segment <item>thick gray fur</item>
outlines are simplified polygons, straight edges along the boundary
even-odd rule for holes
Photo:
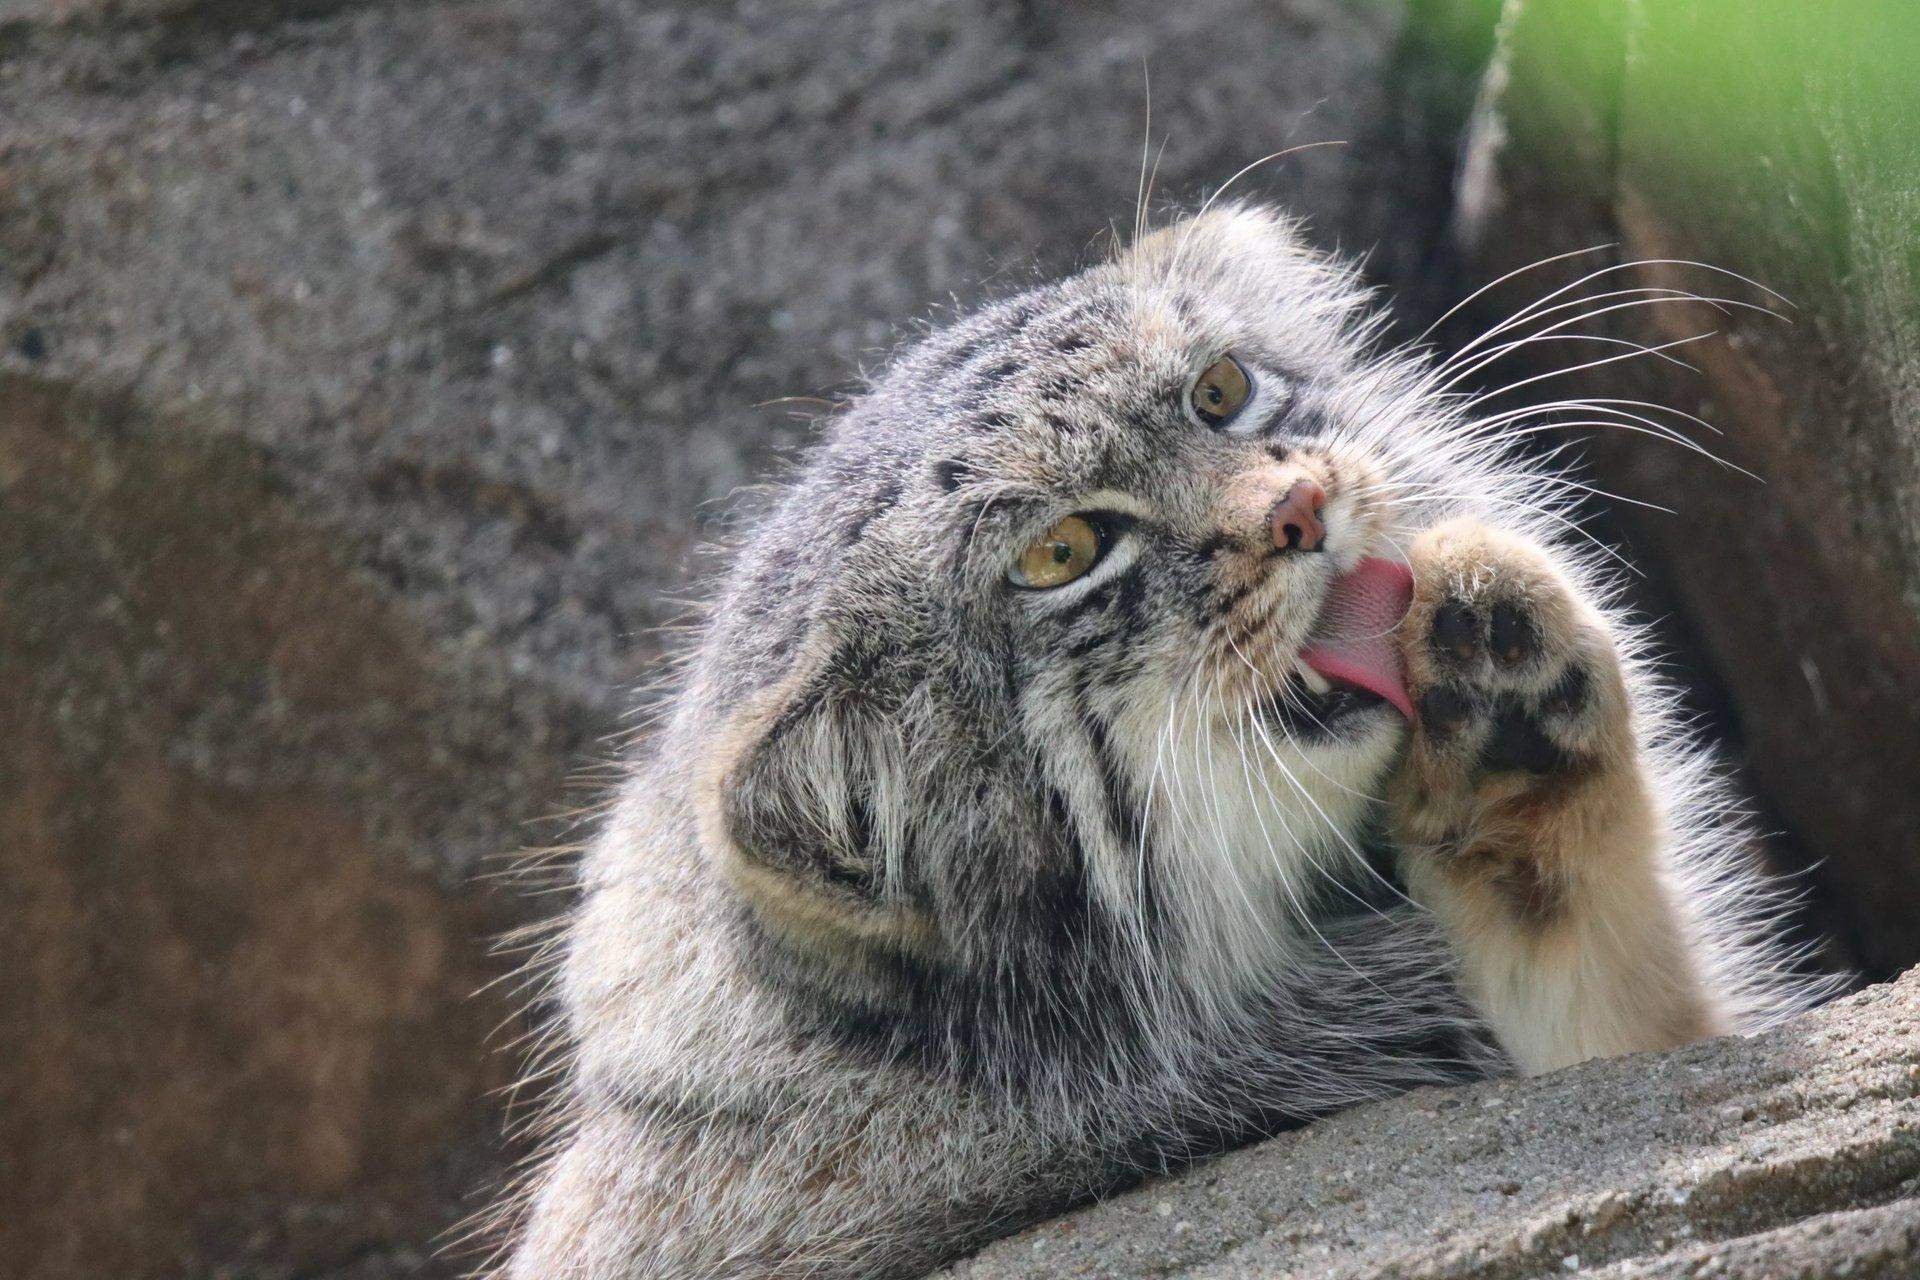
[[[1433,917],[1394,889],[1378,801],[1407,733],[1390,711],[1329,734],[1274,717],[1272,702],[1338,568],[1393,550],[1443,519],[1469,514],[1545,547],[1589,600],[1610,597],[1601,574],[1565,537],[1563,490],[1461,414],[1430,363],[1377,350],[1366,296],[1350,271],[1307,249],[1283,217],[1238,207],[1180,222],[1077,276],[991,305],[903,350],[843,414],[737,547],[672,691],[592,842],[553,977],[563,1072],[545,1157],[518,1203],[506,1274],[524,1280],[912,1276],[1024,1222],[1170,1167],[1370,1097],[1506,1069],[1506,1058],[1453,981],[1457,963]],[[1686,741],[1629,623],[1609,610],[1670,834],[1664,853],[1694,953],[1732,1027],[1757,1028],[1805,998],[1766,939],[1766,892],[1739,856],[1746,834],[1701,751]],[[1326,555],[1275,556],[1264,520],[1241,518],[1236,485],[1310,454],[1346,477],[1329,510]],[[1093,509],[1117,514],[1118,545],[1085,581],[1046,594],[1008,583],[1019,550],[1065,514]],[[1209,430],[1184,408],[1195,371],[1229,350],[1257,372],[1256,402],[1230,430]]]

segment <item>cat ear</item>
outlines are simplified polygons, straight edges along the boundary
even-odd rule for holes
[[[736,714],[711,769],[702,807],[703,833],[721,868],[767,926],[802,946],[837,948],[875,944],[923,946],[931,933],[925,917],[904,900],[902,869],[908,808],[904,738],[896,721],[877,712],[834,676],[830,660],[796,672]]]

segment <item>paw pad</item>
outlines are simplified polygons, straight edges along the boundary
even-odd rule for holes
[[[1489,647],[1496,660],[1508,665],[1517,665],[1527,660],[1539,645],[1533,622],[1513,604],[1502,602],[1492,610],[1489,638]]]
[[[1490,735],[1482,749],[1479,763],[1480,771],[1488,773],[1514,771],[1541,774],[1557,771],[1570,763],[1569,756],[1549,735],[1538,717],[1515,698],[1505,700],[1493,717]]]
[[[1593,687],[1588,658],[1574,635],[1557,633],[1510,582],[1495,582],[1472,594],[1451,594],[1434,606],[1423,642],[1432,683],[1416,696],[1416,729],[1423,739],[1469,777],[1511,772],[1548,774],[1575,766],[1595,728],[1586,722]]]
[[[1471,608],[1459,600],[1449,600],[1436,611],[1431,632],[1431,643],[1442,658],[1464,663],[1473,660],[1480,647],[1479,622]]]
[[[1474,713],[1473,701],[1465,691],[1451,686],[1438,686],[1427,691],[1420,699],[1418,705],[1419,722],[1424,732],[1436,739],[1448,739],[1461,728]]]
[[[1415,596],[1397,636],[1414,715],[1407,752],[1390,791],[1397,831],[1411,849],[1427,852],[1505,898],[1522,919],[1538,924],[1553,919],[1558,870],[1543,871],[1534,859],[1539,849],[1587,837],[1583,828],[1558,822],[1556,816],[1603,794],[1636,749],[1627,685],[1607,617],[1580,595],[1577,577],[1559,564],[1551,547],[1464,516],[1423,531],[1409,549]]]

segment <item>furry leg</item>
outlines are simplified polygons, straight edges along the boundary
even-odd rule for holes
[[[1459,957],[1465,991],[1520,1068],[1534,1074],[1597,1056],[1667,1048],[1733,1029],[1709,989],[1684,931],[1665,854],[1668,836],[1636,739],[1619,660],[1604,617],[1575,591],[1541,548],[1470,520],[1457,520],[1424,533],[1413,548],[1416,595],[1401,636],[1418,717],[1407,759],[1390,792],[1392,819],[1411,891],[1437,915]]]

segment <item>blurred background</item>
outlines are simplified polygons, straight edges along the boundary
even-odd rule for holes
[[[691,553],[731,492],[807,439],[806,414],[772,400],[841,395],[914,324],[1098,257],[1133,213],[1144,141],[1158,157],[1157,192],[1188,205],[1269,151],[1335,141],[1255,170],[1235,190],[1293,207],[1319,243],[1364,255],[1409,338],[1475,286],[1538,258],[1601,245],[1486,294],[1438,331],[1447,348],[1584,272],[1633,259],[1703,259],[1791,298],[1672,264],[1637,268],[1585,286],[1714,289],[1759,309],[1652,306],[1596,315],[1583,331],[1645,344],[1682,340],[1689,370],[1646,358],[1529,386],[1501,404],[1574,393],[1654,400],[1705,420],[1681,425],[1755,480],[1631,430],[1573,428],[1599,485],[1671,513],[1608,503],[1591,526],[1635,561],[1706,728],[1724,735],[1833,963],[1883,977],[1920,957],[1920,8],[1765,0],[1111,0],[1069,5],[972,0],[792,4],[665,0],[0,0],[0,1044],[0,1275],[32,1278],[200,1276],[292,1280],[458,1275],[473,1258],[435,1250],[521,1155],[506,1130],[521,1019],[495,936],[561,906],[488,877],[504,850],[565,838],[561,815],[593,796],[567,780],[605,757],[678,609]],[[1539,342],[1485,371],[1489,386],[1606,353]]]

